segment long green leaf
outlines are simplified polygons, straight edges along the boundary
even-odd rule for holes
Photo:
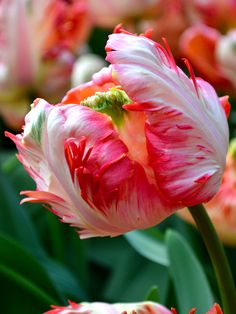
[[[214,300],[212,292],[206,276],[204,272],[203,268],[197,258],[192,249],[181,235],[174,231],[168,230],[166,236],[166,243],[167,245],[170,263],[169,269],[173,280],[179,308],[178,309],[178,313],[182,314],[186,314],[191,308],[196,307],[199,313],[205,313],[212,307]]]
[[[30,250],[34,251],[38,258],[41,258],[45,255],[39,241],[34,229],[33,225],[29,217],[26,213],[25,207],[20,205],[20,200],[12,186],[7,176],[0,171],[0,197],[1,201],[0,220],[0,231],[15,238],[26,247]]]
[[[11,239],[5,236],[0,235],[0,274],[7,278],[21,289],[27,290],[27,292],[44,303],[45,302],[49,304],[61,301],[61,299],[54,287],[50,279],[45,271],[38,261],[30,254],[15,242]]]
[[[133,231],[128,233],[124,235],[127,240],[136,251],[143,256],[153,262],[160,264],[164,266],[168,266],[169,264],[169,259],[167,253],[166,247],[163,240],[162,241],[162,236],[158,231],[153,229],[148,229],[150,230],[138,231]]]
[[[29,189],[30,181],[27,185],[28,174],[24,170],[22,165],[17,161],[12,163],[12,156],[10,166],[4,168],[8,175],[5,175],[0,169],[0,197],[1,201],[0,220],[0,232],[5,234],[13,238],[37,258],[43,267],[47,272],[59,293],[63,296],[64,295],[71,298],[78,298],[78,294],[82,298],[87,296],[80,286],[78,282],[68,269],[52,261],[47,254],[40,242],[34,225],[31,220],[31,218],[28,213],[30,209],[23,205],[20,205],[20,199],[16,193],[15,189],[19,189],[23,187],[18,183],[24,182]]]

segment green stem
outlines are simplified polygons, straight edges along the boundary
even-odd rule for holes
[[[202,236],[206,246],[212,262],[216,276],[222,300],[224,314],[235,314],[236,308],[236,293],[233,279],[232,275],[224,249],[220,241],[213,225],[203,205],[201,204],[195,206],[189,207],[189,211],[194,219],[199,231]]]

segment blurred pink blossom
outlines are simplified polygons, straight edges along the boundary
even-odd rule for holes
[[[149,15],[154,7],[160,0],[127,0],[123,1],[111,0],[88,0],[89,9],[92,22],[96,26],[108,28],[113,28],[119,23],[129,23],[133,24],[136,20],[144,18],[146,14]]]
[[[231,94],[235,94],[236,78],[236,56],[235,47],[236,41],[235,30],[230,31],[227,35],[223,35],[214,28],[201,24],[200,25],[196,25],[189,28],[182,34],[180,41],[180,47],[182,54],[188,58],[201,75],[212,83],[216,87],[220,90],[225,92],[226,91]]]
[[[28,110],[29,99],[31,94],[37,94],[48,98],[52,101],[58,101],[69,87],[70,76],[74,59],[78,49],[87,37],[90,27],[90,23],[87,14],[87,6],[85,0],[72,1],[56,0],[1,0],[0,6],[0,112],[6,120],[9,125],[14,128],[19,128],[22,124],[23,117]]]
[[[202,23],[215,28],[223,33],[227,32],[231,28],[236,28],[236,1],[234,0],[193,0],[194,13]]]
[[[217,43],[216,50],[216,59],[220,69],[224,75],[231,83],[232,84],[236,95],[236,28],[234,29],[233,29],[225,35],[220,37]]]

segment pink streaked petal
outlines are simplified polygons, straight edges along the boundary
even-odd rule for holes
[[[45,131],[47,135],[44,144],[44,157],[47,161],[49,169],[58,184],[53,188],[53,193],[57,194],[56,189],[60,190],[60,194],[66,202],[69,215],[65,215],[65,210],[58,214],[64,221],[78,227],[82,230],[80,233],[81,237],[116,235],[138,228],[144,228],[155,224],[171,213],[171,209],[165,207],[154,185],[150,184],[142,167],[134,164],[126,155],[128,153],[127,148],[120,140],[118,134],[114,129],[110,118],[104,114],[96,112],[87,107],[74,105],[53,107],[48,116]],[[70,149],[70,156],[64,154],[64,143],[69,139],[68,145],[73,145]],[[82,154],[73,160],[73,154]],[[132,190],[135,184],[136,189]],[[75,175],[70,174],[74,171]],[[55,205],[53,209],[57,210]]]
[[[223,314],[223,312],[218,304],[214,304],[214,306],[205,314]]]
[[[146,130],[148,150],[151,164],[155,172],[157,183],[165,196],[177,202],[183,201],[190,205],[209,200],[219,188],[221,177],[224,167],[228,141],[228,128],[225,114],[213,88],[207,83],[199,79],[193,82],[178,68],[177,70],[170,55],[148,38],[125,34],[114,34],[109,37],[107,47],[109,48],[107,60],[111,62],[115,77],[131,99],[135,102],[134,109],[146,112],[147,118],[147,125]],[[205,149],[205,155],[196,147],[200,143]],[[130,109],[128,104],[125,108]],[[144,109],[147,103],[147,110]]]
[[[160,182],[160,187],[164,195],[180,205],[187,204],[188,206],[209,200],[216,191],[222,174],[222,170],[218,164],[212,159],[213,150],[209,148],[209,143],[205,142],[205,138],[200,136],[198,130],[195,129],[193,122],[177,112],[168,113],[168,107],[149,114],[149,120],[146,126],[147,146],[150,158],[150,162],[155,172],[157,182]],[[198,146],[199,141],[202,143],[203,147]]]
[[[109,67],[105,67],[103,68],[98,72],[93,75],[92,80],[95,85],[102,86],[108,83],[115,83],[114,79],[112,75],[112,69],[110,65]]]
[[[22,204],[26,202],[41,202],[55,204],[59,204],[64,202],[64,200],[56,195],[49,192],[41,191],[21,191],[20,195],[25,195],[28,197],[21,201],[21,205]]]
[[[225,112],[227,118],[229,117],[231,108],[231,105],[229,101],[229,96],[222,96],[224,97],[220,97],[219,99],[222,106]]]
[[[98,120],[105,123],[106,119],[104,115],[97,113],[86,107],[79,106],[80,115],[81,129],[77,135],[74,134],[74,140],[71,138],[67,145],[71,145],[71,155],[67,157],[67,162],[71,173],[72,169],[75,173],[71,180],[76,176],[78,181],[78,186],[81,191],[81,195],[91,208],[89,212],[93,213],[94,217],[90,216],[87,220],[90,225],[89,228],[83,227],[80,236],[85,237],[96,235],[109,235],[114,236],[131,230],[135,228],[144,228],[155,224],[166,216],[171,213],[171,209],[163,206],[163,200],[161,200],[155,186],[150,184],[142,167],[133,164],[126,155],[128,153],[127,149],[119,139],[117,134],[113,131],[106,136],[106,129],[105,124],[99,128]],[[97,124],[93,126],[93,130],[97,128],[92,134],[86,131],[86,127],[90,128],[91,123],[87,123],[90,113],[92,118],[97,120]],[[74,199],[74,206],[78,206],[78,196],[71,194],[71,191],[67,190],[70,195],[70,199]],[[83,150],[80,143],[76,139],[82,136],[85,140]],[[74,117],[78,121],[75,116],[75,112],[73,112],[73,117],[70,118],[70,126],[73,125]],[[88,208],[85,214],[81,208],[79,216],[87,216]],[[86,115],[87,124],[83,126],[83,120],[82,115]],[[99,226],[99,217],[104,220],[103,227]],[[64,188],[68,189],[69,183],[67,183]],[[53,165],[57,165],[54,157]],[[99,136],[100,129],[104,132]],[[54,172],[59,171],[57,166]],[[80,129],[76,123],[77,130]],[[89,157],[86,156],[89,150]],[[61,152],[55,155],[60,156]],[[80,157],[75,154],[82,154]],[[50,152],[47,156],[52,156]],[[69,130],[69,126],[65,129]],[[76,188],[76,180],[74,183]]]
[[[106,212],[107,218],[111,226],[115,226],[126,232],[136,229],[143,229],[154,225],[159,222],[172,213],[172,209],[166,200],[162,199],[155,185],[149,183],[146,175],[142,167],[137,164],[133,164],[133,174],[122,184],[117,187],[117,190],[113,197],[112,202],[106,203],[101,199],[105,198],[103,194],[100,195],[101,201],[105,206],[109,205],[109,207],[103,207]]]
[[[96,302],[90,303],[84,302],[79,304],[73,303],[66,307],[52,306],[53,310],[43,313],[46,314],[73,314],[71,313],[79,314],[137,314],[155,314],[169,314],[173,313],[165,307],[160,304],[148,301],[144,302],[130,303],[119,303],[111,304],[100,302]]]
[[[224,152],[227,151],[228,145],[228,136],[229,138],[228,129],[228,125],[224,109],[222,105],[222,100],[219,99],[214,89],[210,84],[203,80],[197,77],[197,83],[200,93],[201,103],[204,113],[208,116],[210,121],[215,123],[215,128],[208,128],[208,132],[211,133],[212,140],[215,147],[219,146]],[[217,130],[217,138],[215,133]],[[217,153],[220,151],[218,148]],[[229,102],[228,104],[225,106],[229,106]],[[223,100],[225,103],[225,98]]]

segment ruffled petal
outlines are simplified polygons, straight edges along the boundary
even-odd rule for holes
[[[225,158],[228,145],[228,127],[225,114],[213,88],[207,83],[201,80],[196,80],[192,72],[192,82],[175,64],[172,56],[159,45],[146,37],[127,34],[114,34],[109,37],[107,45],[107,60],[112,63],[114,76],[128,95],[135,103],[124,107],[128,110],[144,111],[147,116],[146,128],[147,144],[150,161],[155,173],[157,183],[165,197],[182,206],[184,204],[188,206],[207,201],[215,194],[219,187],[225,163]]]
[[[145,314],[172,314],[169,310],[163,306],[157,303],[146,301],[147,302],[115,304],[111,304],[100,302],[96,302],[90,303],[84,302],[80,304],[77,304],[73,302],[70,302],[70,305],[66,307],[53,306],[52,305],[53,309],[43,314],[73,314],[71,313],[80,314],[136,314],[140,313]]]

